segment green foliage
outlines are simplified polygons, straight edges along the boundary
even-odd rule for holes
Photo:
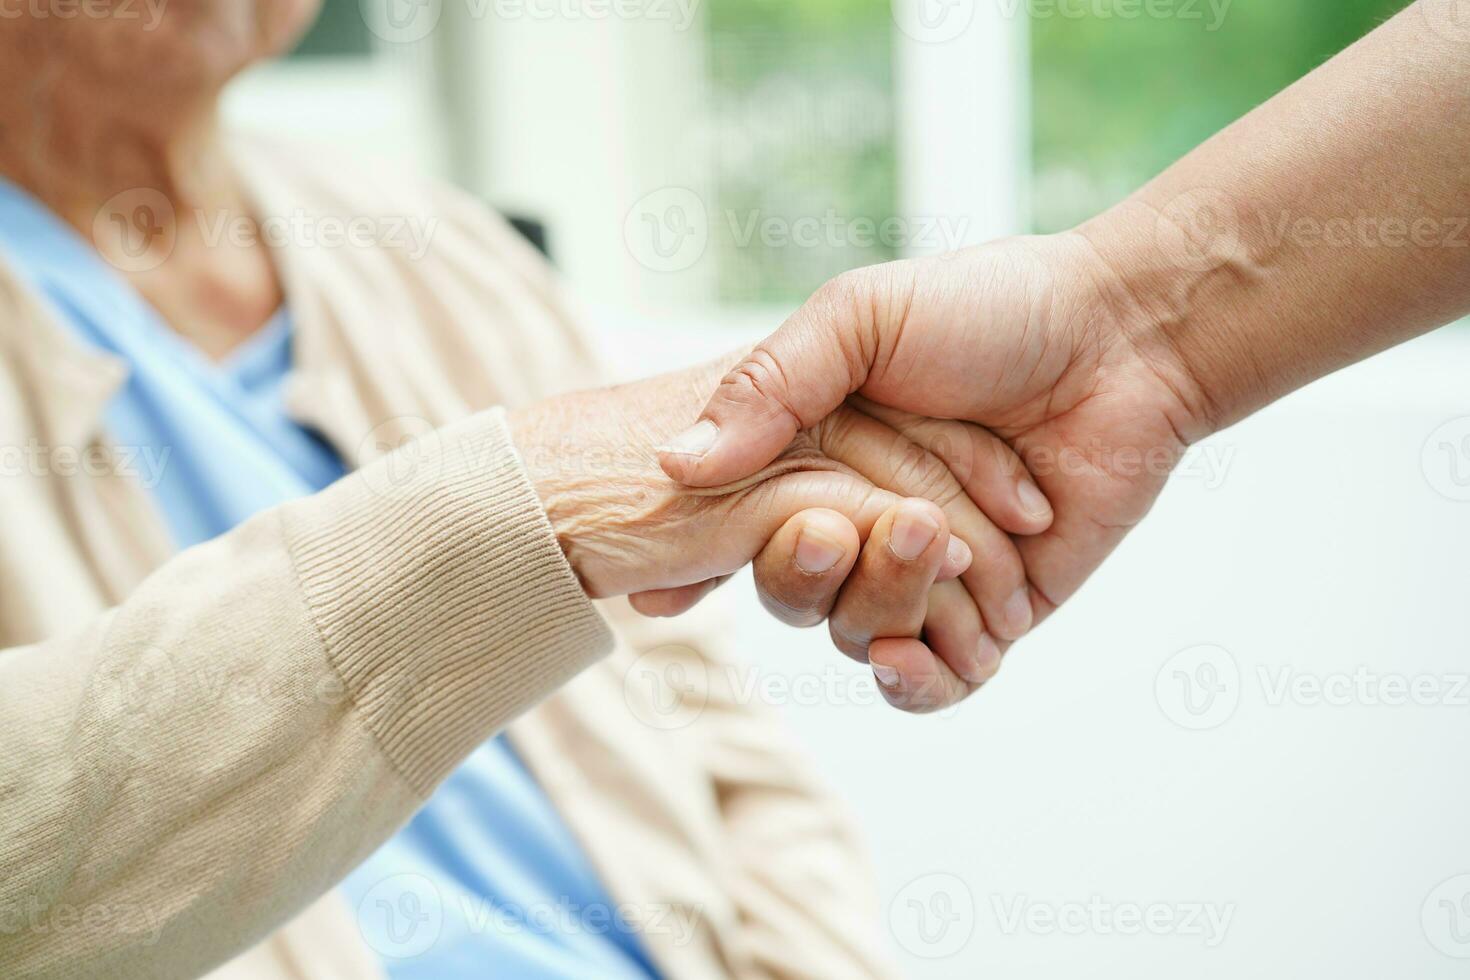
[[[1095,14],[1119,9],[1116,0],[1071,1],[1068,11],[1087,11],[1084,17],[1034,16],[1031,20],[1035,189],[1032,204],[1038,231],[1066,228],[1115,202],[1221,128],[1316,67],[1402,7],[1405,0],[1265,0],[1214,0],[1218,17],[1207,0],[1198,0],[1199,19],[1141,16],[1131,20]],[[1032,12],[1054,8],[1033,5]]]

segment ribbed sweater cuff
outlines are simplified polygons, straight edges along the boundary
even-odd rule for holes
[[[574,577],[509,437],[502,412],[496,409],[440,430],[373,463],[317,495],[282,509],[285,529],[305,595],[329,657],[387,756],[416,790],[426,795],[476,746],[612,648],[612,634]]]

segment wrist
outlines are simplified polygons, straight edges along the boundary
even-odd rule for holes
[[[1204,195],[1186,195],[1162,209],[1132,198],[1068,233],[1086,242],[1097,276],[1095,284],[1129,346],[1178,397],[1176,427],[1188,442],[1195,442],[1239,420],[1283,392],[1274,390],[1267,342],[1251,321],[1259,315],[1253,305],[1266,271],[1241,241],[1229,202]]]
[[[647,464],[627,457],[636,447],[592,447],[575,443],[568,435],[588,428],[577,421],[573,395],[570,399],[555,399],[508,411],[506,418],[510,436],[564,555],[585,590],[595,599],[619,592],[609,581],[599,542],[608,534],[613,517],[619,510],[618,501],[637,500],[639,477]]]

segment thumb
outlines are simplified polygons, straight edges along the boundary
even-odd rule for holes
[[[661,467],[669,477],[688,486],[717,486],[750,476],[776,458],[801,429],[817,423],[866,381],[873,344],[864,345],[859,338],[875,333],[871,328],[873,303],[866,298],[869,277],[847,275],[827,283],[769,338],[757,345],[726,373],[696,422],[668,444],[657,448]]]

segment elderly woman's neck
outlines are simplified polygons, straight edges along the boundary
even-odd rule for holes
[[[37,112],[34,106],[17,106],[13,100],[0,101],[0,174],[38,198],[66,221],[90,237],[97,217],[113,202],[127,203],[126,198],[159,195],[181,216],[197,210],[235,209],[240,203],[240,189],[222,147],[214,117],[208,112],[164,126],[152,121],[96,115],[72,118],[64,111]]]
[[[248,199],[233,169],[211,111],[203,111],[165,127],[161,118],[150,120],[110,114],[93,98],[68,103],[90,110],[90,115],[73,116],[60,103],[43,112],[0,96],[0,174],[24,188],[84,236],[109,260],[174,329],[212,357],[221,358],[270,319],[284,300],[271,256],[258,235],[244,242],[217,233],[223,222],[253,221]]]

